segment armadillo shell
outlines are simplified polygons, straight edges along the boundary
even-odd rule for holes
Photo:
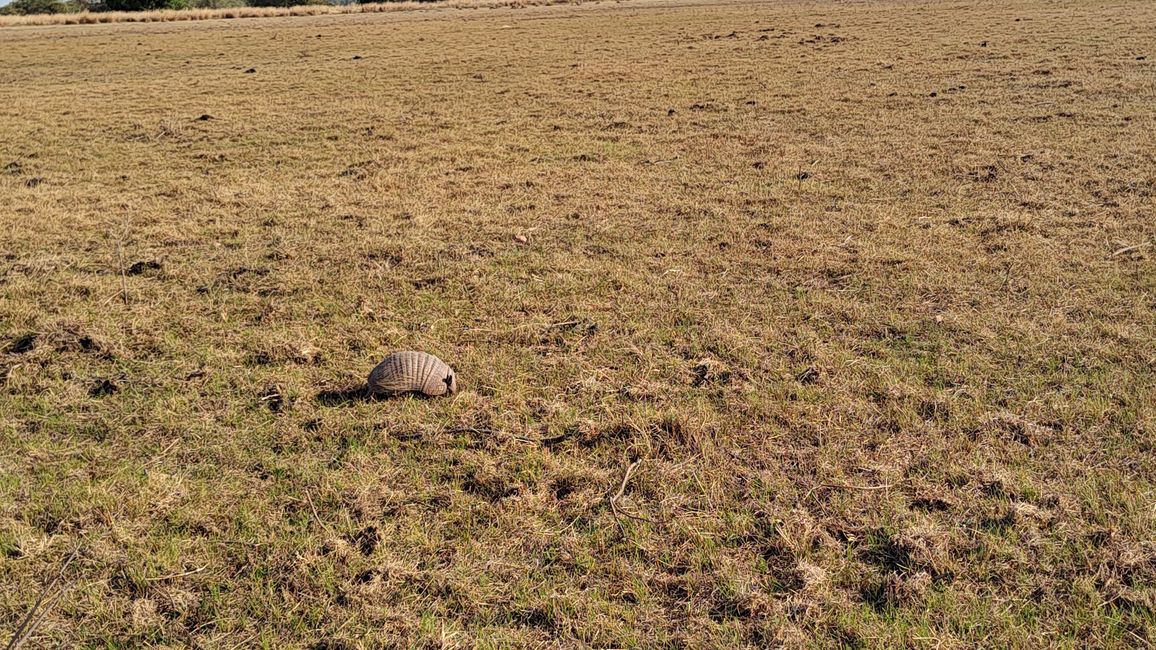
[[[456,391],[456,382],[452,368],[436,356],[424,352],[412,351],[404,351],[391,354],[373,369],[368,378],[368,386],[371,393],[389,395],[410,392],[419,392],[433,397]]]

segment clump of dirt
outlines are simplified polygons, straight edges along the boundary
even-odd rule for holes
[[[279,384],[271,383],[264,389],[260,398],[261,403],[273,413],[280,413],[286,408],[287,403],[283,388]]]
[[[24,354],[33,350],[35,346],[38,336],[36,333],[27,333],[17,336],[11,339],[0,348],[0,352],[12,354]]]
[[[134,263],[125,271],[127,275],[131,276],[148,275],[154,275],[158,273],[163,269],[163,265],[159,261],[153,260],[139,261]]]
[[[98,398],[113,394],[119,391],[119,386],[109,378],[102,378],[95,381],[89,391],[89,396]]]
[[[731,370],[723,363],[713,359],[705,358],[698,361],[695,366],[691,369],[692,378],[691,383],[693,387],[700,387],[709,384],[727,385],[731,382],[733,374]]]

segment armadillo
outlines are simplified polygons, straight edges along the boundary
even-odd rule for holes
[[[392,395],[409,392],[417,392],[432,396],[437,396],[456,393],[457,388],[456,377],[452,368],[436,356],[424,352],[412,351],[404,351],[391,354],[373,369],[368,378],[368,386],[371,394]]]

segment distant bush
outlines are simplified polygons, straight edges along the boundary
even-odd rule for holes
[[[11,15],[51,14],[66,13],[79,10],[79,9],[59,0],[16,0],[3,8],[3,13]]]
[[[189,6],[188,0],[103,0],[100,9],[110,11],[144,11],[162,9],[183,9]]]
[[[259,7],[287,7],[303,5],[321,5],[332,4],[326,0],[248,0],[248,6]]]
[[[11,19],[5,24],[64,24],[147,21],[157,20],[156,11],[193,9],[203,12],[207,10],[222,10],[220,17],[271,15],[314,15],[323,13],[355,13],[385,11],[392,7],[405,4],[407,0],[16,0],[0,8],[0,16],[13,16],[63,14],[79,14],[75,16],[62,16],[49,22],[28,20],[18,23]],[[184,12],[171,20],[193,19],[193,12]],[[440,0],[408,0],[412,2],[436,2]],[[495,0],[502,3],[514,0]]]
[[[244,0],[189,0],[189,7],[197,9],[222,9],[244,7],[249,6],[249,3]]]

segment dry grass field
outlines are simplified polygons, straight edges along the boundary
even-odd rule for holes
[[[0,15],[0,26],[65,25],[137,22],[143,23],[242,18],[265,18],[283,16],[310,16],[424,10],[440,10],[446,8],[493,8],[508,7],[523,8],[527,6],[570,3],[572,0],[391,0],[386,2],[337,5],[323,4],[296,5],[280,7],[267,6],[259,7],[250,6],[196,9],[165,9],[145,11],[111,11],[16,15]]]
[[[1151,647],[1156,633],[1156,4],[1138,1],[881,2],[649,2],[174,23],[2,28],[0,37],[0,637],[22,636],[24,647],[318,648]],[[461,391],[453,398],[366,400],[358,389],[379,358],[397,349],[430,350],[457,368]]]

